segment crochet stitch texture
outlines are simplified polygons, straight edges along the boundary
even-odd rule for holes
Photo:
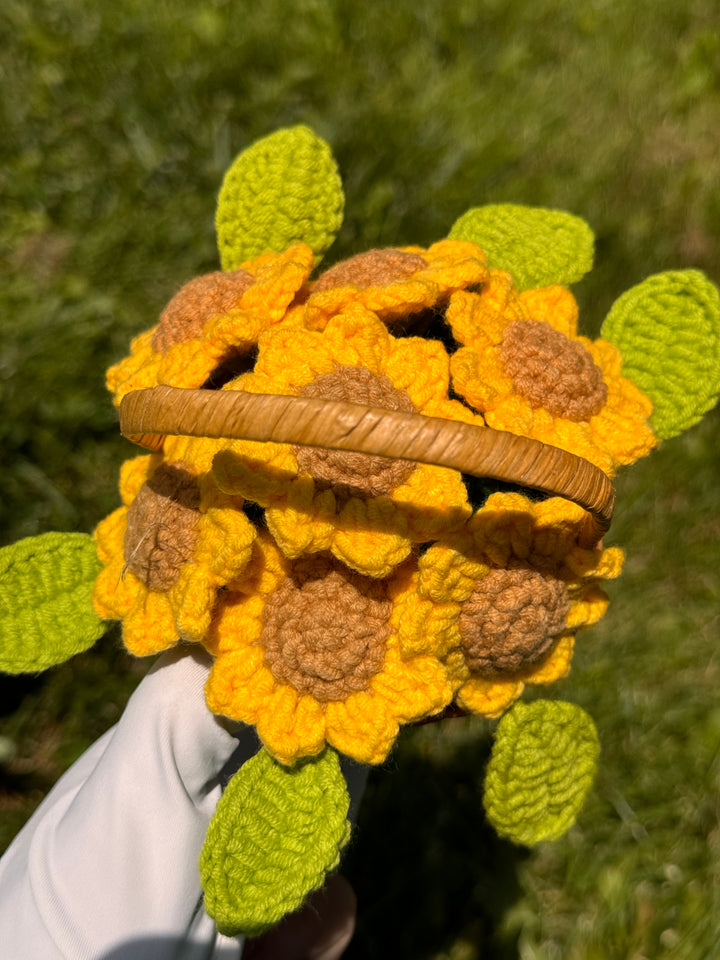
[[[556,497],[537,503],[521,493],[482,493],[454,470],[360,454],[332,452],[284,444],[166,436],[161,451],[126,464],[122,484],[125,506],[97,529],[98,548],[106,566],[94,592],[98,613],[122,618],[128,647],[140,654],[169,645],[175,636],[204,644],[217,658],[207,688],[208,705],[216,712],[255,725],[266,750],[287,766],[330,745],[359,761],[378,764],[387,756],[401,725],[442,711],[454,701],[466,711],[496,717],[520,695],[526,683],[550,683],[568,672],[576,631],[602,617],[607,603],[600,583],[618,575],[623,559],[618,549],[581,548],[582,509]],[[651,450],[656,441],[647,421],[652,404],[622,373],[618,350],[608,343],[577,337],[577,304],[567,288],[555,285],[518,291],[509,272],[487,268],[487,255],[476,243],[452,238],[428,247],[367,251],[311,277],[313,251],[301,244],[234,265],[232,273],[191,280],[164,311],[156,328],[134,341],[132,355],[109,372],[108,383],[118,403],[128,390],[160,384],[339,399],[509,430],[578,452],[609,473]]]
[[[533,493],[527,462],[497,476],[518,476],[526,487],[490,481],[452,469],[381,455],[386,445],[345,449],[236,439],[246,432],[201,428],[220,437],[174,435],[178,421],[159,416],[132,438],[152,452],[127,460],[120,472],[121,505],[89,536],[51,533],[0,550],[0,670],[39,670],[86,648],[102,633],[102,619],[121,619],[125,645],[140,657],[182,642],[202,643],[214,658],[205,697],[214,713],[255,726],[263,747],[229,782],[212,820],[200,862],[206,908],[222,932],[258,934],[298,907],[335,867],[349,834],[347,788],[337,753],[369,765],[383,762],[404,725],[453,711],[499,718],[483,799],[488,818],[500,834],[525,845],[557,837],[572,824],[594,775],[599,743],[590,717],[571,703],[516,703],[527,684],[551,684],[569,671],[577,634],[605,615],[604,583],[621,573],[623,551],[599,543],[582,507],[559,496]],[[578,333],[578,305],[568,288],[592,267],[593,237],[587,224],[568,213],[504,204],[472,208],[436,244],[366,251],[319,271],[319,263],[339,227],[345,198],[329,146],[303,126],[277,132],[250,146],[231,166],[221,188],[216,223],[222,269],[191,280],[170,300],[154,327],[132,340],[130,355],[107,371],[107,385],[118,408],[128,394],[163,385],[161,407],[190,387],[206,411],[220,392],[247,405],[247,397],[333,405],[345,435],[348,408],[367,414],[372,430],[393,416],[416,426],[454,420],[488,439],[507,455],[509,433],[532,440],[522,451],[552,456],[542,490],[573,492],[557,475],[571,452],[575,471],[589,470],[588,488],[604,488],[604,521],[612,512],[610,476],[698,420],[720,397],[720,294],[699,271],[677,271],[648,278],[616,300],[596,341]]]

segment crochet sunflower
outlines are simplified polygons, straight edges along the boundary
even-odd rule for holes
[[[132,398],[173,389],[180,401],[198,392],[205,411],[245,398],[284,403],[349,426],[331,443],[303,441],[303,430],[279,440],[276,422],[257,430],[174,426],[172,417],[152,415],[127,434],[153,452],[126,462],[120,473],[121,507],[100,524],[94,536],[46,534],[0,551],[0,666],[10,673],[45,668],[94,643],[109,618],[122,620],[125,645],[136,655],[153,654],[179,641],[202,643],[215,659],[205,694],[211,711],[255,727],[263,747],[229,782],[209,829],[201,863],[206,908],[223,933],[259,934],[298,906],[335,866],[349,834],[347,792],[338,756],[373,765],[386,759],[402,725],[456,711],[500,718],[484,787],[486,815],[500,833],[524,844],[557,837],[572,823],[592,782],[599,747],[594,724],[579,707],[555,701],[516,702],[526,684],[549,684],[568,673],[577,632],[603,617],[608,603],[601,585],[621,572],[622,552],[599,541],[600,525],[588,526],[589,493],[573,495],[555,468],[559,451],[605,492],[615,472],[699,420],[720,396],[720,296],[699,271],[668,272],[645,280],[616,301],[595,342],[577,333],[578,306],[569,289],[592,265],[593,237],[586,223],[566,213],[505,204],[470,209],[435,245],[367,251],[317,271],[342,221],[343,189],[329,146],[304,126],[258,140],[234,161],[221,188],[216,223],[222,269],[186,283],[153,326],[132,342],[130,356],[110,369],[106,382],[122,415]],[[508,487],[489,478],[478,463],[465,473],[455,447],[460,433],[473,444],[519,442],[529,459]],[[372,434],[386,422],[404,436],[453,437],[411,457],[392,455]],[[369,439],[353,440],[357,411],[370,418]],[[41,603],[23,606],[29,582],[48,591]],[[265,796],[279,813],[271,828],[264,811]],[[531,477],[550,461],[542,481]]]
[[[423,464],[294,446],[236,441],[226,445],[213,461],[213,472],[220,488],[228,494],[247,497],[264,507],[267,525],[286,556],[295,558],[310,552],[326,551],[359,572],[374,577],[386,577],[410,553],[412,544],[430,541],[442,531],[459,527],[471,514],[466,488],[457,472]],[[255,371],[240,377],[227,387],[255,393],[294,395],[341,400],[482,425],[483,420],[449,397],[449,358],[442,344],[417,337],[396,339],[375,314],[359,303],[347,305],[321,331],[276,327],[261,337]]]
[[[207,643],[216,658],[206,689],[208,705],[216,713],[255,725],[267,750],[283,763],[291,764],[301,757],[319,754],[327,744],[362,763],[376,764],[385,759],[397,736],[399,725],[438,713],[453,700],[453,683],[430,643],[427,652],[402,656],[398,634],[404,601],[415,592],[408,563],[383,580],[362,575],[327,555],[315,555],[292,561],[284,557],[267,534],[257,539],[254,566],[234,591],[227,591],[220,599]]]
[[[577,334],[577,305],[570,291],[560,285],[517,293],[509,273],[493,269],[487,284],[479,292],[459,291],[452,296],[446,315],[455,337],[462,345],[452,356],[453,387],[474,408],[482,412],[488,426],[527,436],[579,454],[613,477],[619,465],[630,464],[651,451],[658,441],[648,422],[653,407],[649,397],[622,374],[622,356],[616,346],[601,339],[593,342]]]

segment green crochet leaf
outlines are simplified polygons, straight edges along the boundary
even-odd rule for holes
[[[209,826],[200,861],[202,883],[205,893],[205,908],[223,934],[256,936],[276,924],[284,915],[297,909],[308,894],[322,886],[327,873],[338,864],[340,851],[349,839],[350,824],[347,820],[349,797],[337,754],[327,747],[322,754],[291,767],[281,766],[264,749],[244,764],[226,788]]]
[[[94,582],[101,568],[92,536],[78,533],[48,533],[26,539],[0,549],[0,672],[11,673],[42,671],[89,648],[105,631],[105,623],[93,612],[92,593]]]
[[[343,219],[344,197],[340,175],[328,144],[305,125],[278,131],[254,143],[240,154],[227,171],[220,191],[216,219],[218,244],[223,270],[233,270],[245,261],[265,252],[281,252],[294,243],[303,242],[313,248],[316,266],[335,237]]]
[[[694,270],[657,273],[624,293],[613,305],[602,327],[602,336],[619,348],[623,358],[622,373],[649,396],[653,403],[653,412],[650,421],[653,430],[660,439],[670,438],[691,427],[715,405],[720,395],[720,296],[717,289],[702,272]]]
[[[518,703],[499,722],[485,781],[484,803],[488,819],[499,834],[517,843],[531,845],[560,837],[574,822],[595,775],[599,753],[599,743],[594,722],[584,710],[570,703],[555,701],[538,701],[528,704]]]
[[[487,255],[490,268],[505,270],[512,274],[519,291],[558,284],[567,285],[577,282],[593,267],[594,236],[586,221],[563,211],[512,204],[495,204],[470,209],[455,222],[449,234],[450,239],[470,241],[481,247]]]

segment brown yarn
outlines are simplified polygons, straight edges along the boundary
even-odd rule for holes
[[[569,339],[545,321],[515,320],[506,328],[500,348],[500,357],[506,374],[510,377],[520,393],[528,399],[533,407],[543,407],[554,416],[576,421],[587,420],[599,412],[606,402],[608,391],[600,369],[594,362],[590,353],[581,343]]]
[[[297,457],[299,470],[311,474],[321,485],[332,486],[338,496],[376,496],[388,493],[407,479],[416,465],[408,461],[358,453],[350,453],[296,445],[293,449]],[[336,365],[335,371],[320,376],[301,390],[301,396],[365,403],[373,407],[414,413],[415,408],[406,391],[395,388],[387,376],[374,374],[366,368]]]
[[[425,260],[418,254],[405,252],[392,248],[366,251],[336,264],[321,275],[313,286],[313,293],[331,289],[342,286],[353,285],[360,288],[375,286],[382,286],[401,281],[427,266]]]
[[[391,602],[387,598],[384,584],[346,569],[337,564],[315,558],[312,572],[309,563],[298,562],[293,576],[283,579],[268,599],[263,612],[263,627],[260,640],[264,648],[266,663],[276,680],[290,684],[301,693],[308,693],[321,702],[344,700],[350,693],[366,689],[371,678],[381,670],[390,629]]]
[[[472,671],[489,678],[516,672],[538,661],[549,651],[555,639],[565,627],[565,619],[570,607],[570,600],[565,583],[549,573],[525,567],[492,571],[478,583],[472,595],[462,606],[459,623],[462,644],[467,664]]]
[[[214,316],[225,314],[237,305],[241,297],[255,283],[255,276],[244,270],[239,269],[228,272],[218,271],[195,278],[184,285],[178,293],[172,298],[163,311],[151,342],[153,350],[164,353],[173,345],[201,336],[204,325]]]
[[[195,479],[182,462],[161,465],[153,476],[144,484],[128,510],[124,549],[126,567],[152,591],[165,592],[176,582],[181,568],[192,557],[198,538],[200,493]]]

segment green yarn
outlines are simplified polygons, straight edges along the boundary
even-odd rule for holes
[[[92,536],[78,533],[47,533],[26,539],[0,549],[0,672],[17,673],[41,671],[62,662],[87,649],[104,633],[105,623],[93,612],[92,593],[94,582],[101,568]]]
[[[512,204],[495,204],[470,209],[455,222],[449,234],[450,239],[470,241],[481,247],[487,255],[489,267],[504,270],[512,274],[518,291],[558,284],[567,285],[577,282],[592,268],[594,248],[594,236],[588,224],[580,218],[563,211]]]
[[[244,764],[226,788],[209,826],[200,861],[200,869],[207,911],[223,934],[256,936],[277,923],[284,915],[297,909],[308,894],[322,886],[327,873],[338,864],[340,851],[349,839],[350,825],[347,819],[349,797],[337,754],[327,747],[319,756],[303,761],[292,767],[284,767],[273,759],[264,749]]]
[[[220,192],[216,217],[216,227],[221,263],[224,270],[233,270],[245,261],[265,252],[281,252],[294,243],[305,242],[313,249],[316,265],[334,239],[343,219],[344,197],[340,175],[328,144],[306,126],[296,126],[278,131],[254,143],[240,154],[226,172]]]
[[[648,395],[654,404],[650,422],[653,430],[661,440],[673,437],[698,422],[716,403],[720,394],[720,296],[717,289],[702,272],[694,270],[657,273],[624,293],[613,305],[602,327],[602,336],[619,348],[623,358],[623,374]]]
[[[599,743],[594,722],[584,710],[571,703],[541,700],[528,704],[519,703],[500,720],[486,775],[484,801],[487,817],[498,833],[517,843],[528,845],[559,838],[574,822],[595,775],[599,753]]]

